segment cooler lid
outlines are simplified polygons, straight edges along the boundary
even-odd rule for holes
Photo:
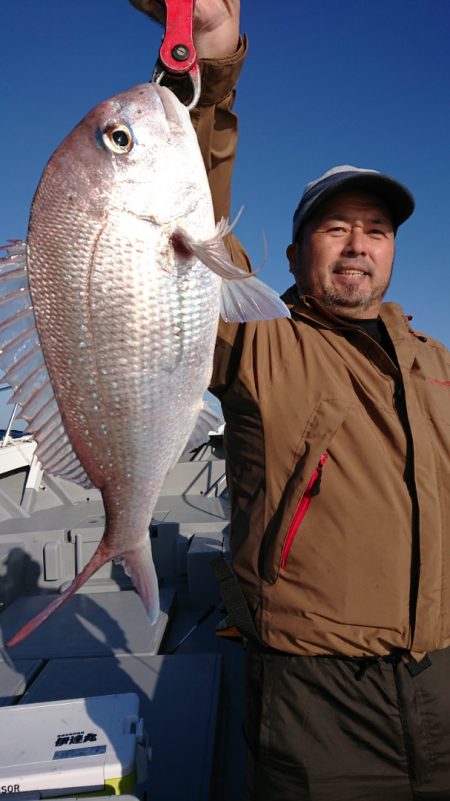
[[[126,776],[132,772],[135,764],[136,744],[141,732],[139,717],[139,699],[135,693],[118,694],[44,703],[13,706],[0,709],[0,752],[2,756],[0,768],[0,785],[14,788],[11,792],[68,788],[102,788],[107,780]]]

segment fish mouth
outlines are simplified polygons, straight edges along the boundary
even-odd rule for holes
[[[166,87],[153,83],[155,84],[150,84],[158,95],[164,110],[167,121],[171,129],[176,128],[178,131],[185,121],[183,120],[183,116],[189,117],[189,113],[186,107],[179,101],[171,90]]]
[[[122,123],[129,125],[129,119],[133,119],[137,122],[137,115],[142,115],[142,119],[155,114],[155,124],[159,119],[160,133],[164,132],[170,142],[173,135],[186,127],[186,119],[190,119],[188,111],[168,88],[154,83],[141,84],[109,101],[108,109],[110,118],[102,126],[102,130],[107,125]]]

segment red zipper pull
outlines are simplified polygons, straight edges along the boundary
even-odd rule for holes
[[[317,466],[317,474],[313,483],[309,490],[309,494],[312,498],[319,494],[320,490],[323,468],[327,458],[328,458],[328,454],[326,451],[321,457]]]

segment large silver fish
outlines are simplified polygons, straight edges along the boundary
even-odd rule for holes
[[[47,472],[102,490],[106,520],[105,532],[95,554],[71,586],[9,641],[8,646],[16,644],[39,625],[109,559],[120,559],[139,593],[153,623],[159,615],[158,585],[151,554],[148,525],[165,477],[180,456],[195,425],[210,377],[219,315],[232,322],[290,315],[274,291],[233,266],[222,243],[226,222],[215,226],[210,192],[196,137],[186,110],[168,89],[145,83],[104,102],[88,114],[57,149],[45,169],[32,204],[27,243],[12,243],[0,263],[0,366],[37,444],[36,454]]]

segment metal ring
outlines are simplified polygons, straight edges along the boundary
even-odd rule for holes
[[[193,91],[191,100],[188,104],[186,103],[184,104],[189,111],[196,107],[200,97],[201,91],[201,86],[199,80],[195,80],[190,73],[188,73],[191,83]],[[167,73],[163,70],[159,71],[156,67],[152,77],[152,82],[158,85],[163,85],[162,82],[165,76],[171,73]]]

